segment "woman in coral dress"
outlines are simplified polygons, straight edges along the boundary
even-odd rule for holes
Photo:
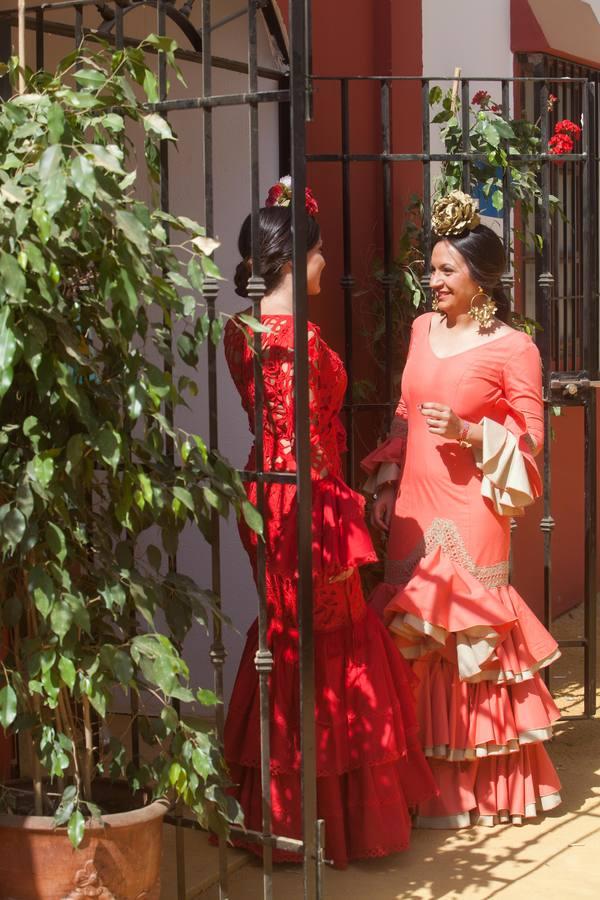
[[[534,457],[544,442],[540,354],[529,336],[504,324],[510,309],[499,282],[505,266],[500,238],[480,223],[473,200],[457,191],[436,205],[433,225],[440,238],[433,248],[431,283],[438,311],[424,314],[414,322],[400,399],[389,439],[362,462],[379,487],[373,513],[375,524],[389,532],[384,582],[375,590],[371,604],[382,615],[397,645],[418,676],[417,706],[422,744],[440,789],[439,796],[420,805],[416,822],[425,827],[461,827],[472,823],[520,822],[560,803],[560,783],[543,745],[559,713],[538,671],[559,656],[557,644],[509,583],[510,520],[536,499],[542,490]]]
[[[382,623],[365,604],[357,567],[376,558],[363,518],[363,500],[343,482],[340,457],[345,435],[338,416],[344,397],[346,378],[342,362],[321,337],[318,327],[310,323],[308,336],[310,377],[310,437],[312,462],[314,602],[318,816],[325,820],[326,857],[342,868],[352,859],[381,856],[404,849],[408,845],[411,823],[408,807],[435,793],[435,785],[418,741],[409,667],[401,658]],[[266,598],[269,620],[268,641],[274,659],[270,683],[271,796],[274,834],[301,839],[299,671],[297,610],[295,485],[265,484]],[[267,285],[262,305],[262,321],[270,330],[262,336],[264,385],[264,453],[266,470],[295,471],[294,402],[294,351],[291,270],[291,210],[278,205],[260,210],[261,273]],[[256,621],[250,628],[229,707],[225,730],[225,755],[248,829],[262,831],[258,678],[254,660],[258,645]],[[234,318],[226,327],[224,352],[254,433],[254,362],[250,336],[242,322]],[[318,224],[309,217],[308,291],[317,294],[323,262]],[[239,245],[243,260],[236,274],[237,292],[245,297],[250,268],[250,220],[241,229]],[[256,556],[255,535],[241,524],[241,536],[255,570]],[[275,851],[274,860],[300,861],[298,855]],[[254,471],[257,457],[253,446],[247,468]],[[248,485],[249,499],[256,500],[255,484]]]

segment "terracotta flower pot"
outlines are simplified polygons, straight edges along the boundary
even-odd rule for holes
[[[146,807],[122,813],[110,814],[103,817],[103,824],[96,823],[86,826],[84,839],[77,851],[72,848],[65,828],[55,828],[51,817],[0,815],[0,900],[109,900],[158,900],[160,893],[160,873],[163,818],[169,807],[165,801],[156,801]]]

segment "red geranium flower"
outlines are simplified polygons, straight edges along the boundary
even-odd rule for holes
[[[472,105],[476,105],[482,107],[486,106],[490,99],[491,99],[491,95],[485,90],[478,90],[474,95],[471,101]]]
[[[548,111],[552,111],[554,104],[558,102],[558,97],[551,93],[548,95],[547,102],[547,107]]]
[[[559,133],[550,138],[549,143],[549,153],[558,155],[561,154],[574,152],[574,143],[571,137],[565,133]]]
[[[578,125],[570,120],[566,119],[556,123],[554,130],[555,134],[567,134],[572,135],[573,139],[576,140],[580,137],[582,129]]]

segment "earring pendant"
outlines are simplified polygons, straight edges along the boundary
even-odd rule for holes
[[[469,314],[479,325],[483,329],[489,328],[493,321],[497,310],[497,306],[492,298],[480,287],[470,302]],[[478,303],[474,302],[480,297],[486,298]]]

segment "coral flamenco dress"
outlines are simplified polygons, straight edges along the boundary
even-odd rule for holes
[[[376,558],[363,518],[363,501],[341,479],[340,451],[344,448],[344,432],[338,417],[347,382],[341,359],[322,341],[317,326],[309,325],[310,436],[312,464],[312,519],[316,708],[317,799],[319,817],[325,819],[326,857],[342,868],[352,859],[383,856],[406,848],[412,825],[408,809],[437,791],[418,741],[410,668],[400,656],[382,622],[365,603],[357,567]],[[266,595],[269,645],[274,659],[270,685],[271,795],[274,834],[301,839],[299,664],[297,618],[296,485],[265,484]],[[258,645],[256,620],[249,630],[227,716],[225,731],[225,755],[248,829],[262,831],[258,675],[253,661]],[[264,353],[264,470],[295,471],[292,316],[262,316],[269,333],[262,334]],[[243,323],[231,319],[225,330],[225,356],[254,433],[254,394],[253,355]],[[255,571],[256,537],[241,523],[241,536]],[[276,850],[274,859],[298,861],[298,855]],[[246,468],[255,470],[256,456],[253,447]],[[250,501],[257,497],[254,483],[247,485]],[[350,569],[349,578],[330,580]]]
[[[410,348],[402,382],[402,393],[389,438],[362,462],[372,479],[380,483],[401,476],[389,537],[385,579],[372,596],[372,606],[382,615],[397,645],[418,676],[417,707],[422,742],[440,790],[439,796],[420,805],[415,823],[427,827],[460,827],[473,823],[519,822],[558,805],[560,783],[542,742],[551,737],[552,723],[560,715],[538,671],[560,655],[555,641],[509,583],[510,520],[541,494],[541,481],[533,457],[544,441],[540,356],[531,338],[514,329],[475,348],[441,359],[432,351],[429,334],[433,313],[425,313],[414,322]],[[462,419],[483,424],[483,448],[477,451],[428,432],[419,404],[429,401],[447,404]]]

